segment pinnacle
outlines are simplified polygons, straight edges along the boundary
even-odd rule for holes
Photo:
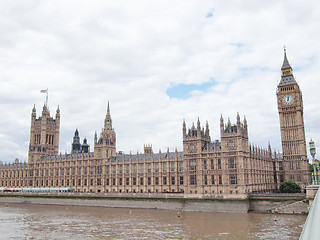
[[[291,68],[291,67],[288,61],[286,53],[286,49],[284,49],[284,59],[283,64],[281,69]]]

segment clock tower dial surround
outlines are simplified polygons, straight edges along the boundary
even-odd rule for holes
[[[281,80],[277,88],[277,99],[280,122],[281,135],[283,159],[284,180],[294,180],[303,188],[310,184],[309,167],[307,157],[304,125],[302,93],[298,84],[293,76],[292,69],[288,61],[285,49],[284,56],[284,61],[281,69],[282,73]]]

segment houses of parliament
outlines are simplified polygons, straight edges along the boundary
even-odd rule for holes
[[[295,181],[304,189],[310,182],[309,167],[306,152],[306,146],[303,113],[302,93],[293,75],[292,69],[284,51],[284,60],[281,70],[282,74],[276,93],[280,123],[282,146],[282,154],[272,151],[270,145],[265,149],[249,144],[248,133],[248,126],[246,118],[241,119],[238,113],[234,123],[220,116],[220,140],[211,141],[208,122],[203,127],[199,120],[189,128],[184,120],[182,124],[183,151],[154,152],[151,145],[144,145],[144,153],[126,154],[116,149],[116,133],[113,128],[110,108],[108,103],[103,129],[99,135],[95,132],[94,139],[94,150],[91,151],[86,139],[80,141],[78,130],[74,133],[71,154],[59,154],[60,109],[56,110],[55,117],[51,116],[48,107],[44,104],[41,115],[37,117],[36,108],[32,108],[29,151],[27,163],[21,163],[17,160],[13,164],[0,164],[0,187],[27,188],[72,187],[76,192],[113,193],[123,194],[128,193],[182,193],[187,197],[239,197],[254,193],[278,191],[281,182],[291,179]]]

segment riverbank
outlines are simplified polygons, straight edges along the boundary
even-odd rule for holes
[[[16,203],[46,205],[77,206],[90,206],[116,208],[149,209],[175,210],[180,211],[220,212],[247,213],[247,212],[272,213],[306,214],[308,211],[307,203],[304,195],[280,194],[254,195],[239,199],[203,198],[188,198],[175,195],[143,196],[136,197],[121,195],[87,194],[64,193],[52,194],[36,194],[14,193],[0,193],[0,202],[4,204]]]

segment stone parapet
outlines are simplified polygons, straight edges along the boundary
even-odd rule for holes
[[[311,206],[315,197],[316,194],[319,188],[319,185],[310,185],[306,187],[306,198],[309,202],[309,206]]]

